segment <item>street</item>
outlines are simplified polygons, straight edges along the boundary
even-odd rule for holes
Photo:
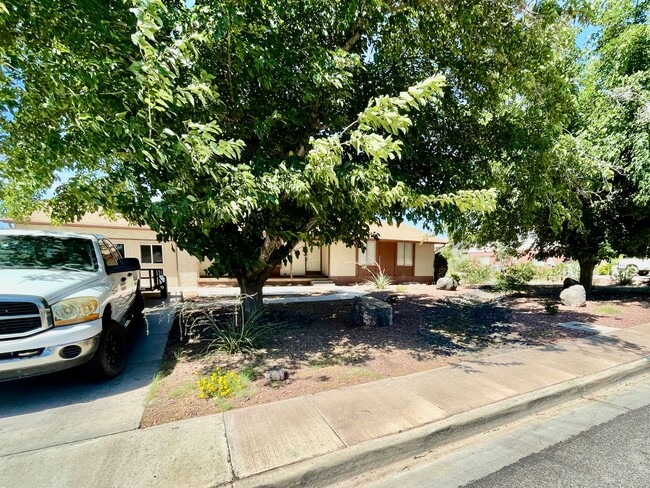
[[[581,487],[641,487],[650,485],[650,405],[622,415],[605,424],[594,427],[585,432],[536,454],[531,455],[518,462],[466,486],[470,488],[507,487],[556,487],[560,486]]]

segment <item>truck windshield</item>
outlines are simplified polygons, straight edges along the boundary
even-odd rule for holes
[[[91,241],[83,238],[66,238],[50,236],[18,235],[0,235],[0,268],[23,268],[58,269],[88,271],[95,271],[97,267],[97,262]]]

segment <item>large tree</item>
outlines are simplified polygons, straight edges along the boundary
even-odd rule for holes
[[[327,244],[335,241],[363,245],[370,221],[425,217],[433,228],[446,220],[460,219],[464,211],[490,209],[491,167],[515,149],[508,144],[520,121],[510,120],[509,105],[526,104],[534,113],[547,113],[541,133],[559,114],[549,94],[561,101],[566,91],[565,81],[550,62],[564,12],[552,2],[340,0],[196,1],[70,1],[47,0],[40,2],[5,1],[0,7],[0,102],[3,108],[0,124],[0,198],[5,212],[20,219],[44,204],[58,220],[72,220],[91,210],[118,212],[134,223],[148,224],[162,240],[172,240],[192,254],[213,260],[217,271],[235,275],[252,309],[261,305],[263,283],[298,242]],[[62,171],[71,175],[50,198],[44,198]]]
[[[501,241],[515,246],[522,238],[533,236],[535,250],[539,256],[564,256],[577,260],[580,265],[580,280],[590,295],[594,268],[601,259],[623,254],[643,256],[650,254],[650,86],[650,2],[646,0],[613,0],[594,4],[591,19],[595,27],[593,38],[585,52],[567,56],[566,60],[574,59],[565,72],[576,80],[576,104],[570,120],[562,126],[545,150],[538,154],[547,162],[541,167],[546,169],[534,179],[518,177],[514,168],[504,168],[495,181],[498,192],[498,204],[496,213],[479,220],[475,234],[480,242]],[[529,198],[537,192],[532,186],[542,189],[542,198]]]

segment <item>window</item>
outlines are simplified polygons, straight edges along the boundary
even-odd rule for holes
[[[121,243],[113,243],[115,249],[119,252],[120,256],[121,257],[125,257],[125,245]]]
[[[364,266],[377,266],[376,257],[376,244],[377,244],[375,240],[369,240],[367,243],[365,252],[359,248],[359,255],[358,257],[359,265]]]
[[[140,245],[141,263],[146,264],[163,264],[163,250],[162,245]]]
[[[408,243],[398,242],[397,245],[397,266],[413,266],[413,243]]]

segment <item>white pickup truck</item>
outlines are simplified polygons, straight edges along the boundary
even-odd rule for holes
[[[638,274],[642,276],[648,275],[650,271],[650,259],[628,258],[624,258],[617,261],[617,266],[618,270],[622,271],[626,271],[633,275]]]
[[[88,363],[96,377],[109,378],[119,375],[125,367],[126,326],[142,319],[144,304],[139,287],[140,262],[135,258],[123,258],[107,238],[97,235],[8,229],[0,231],[0,381],[47,373]]]

